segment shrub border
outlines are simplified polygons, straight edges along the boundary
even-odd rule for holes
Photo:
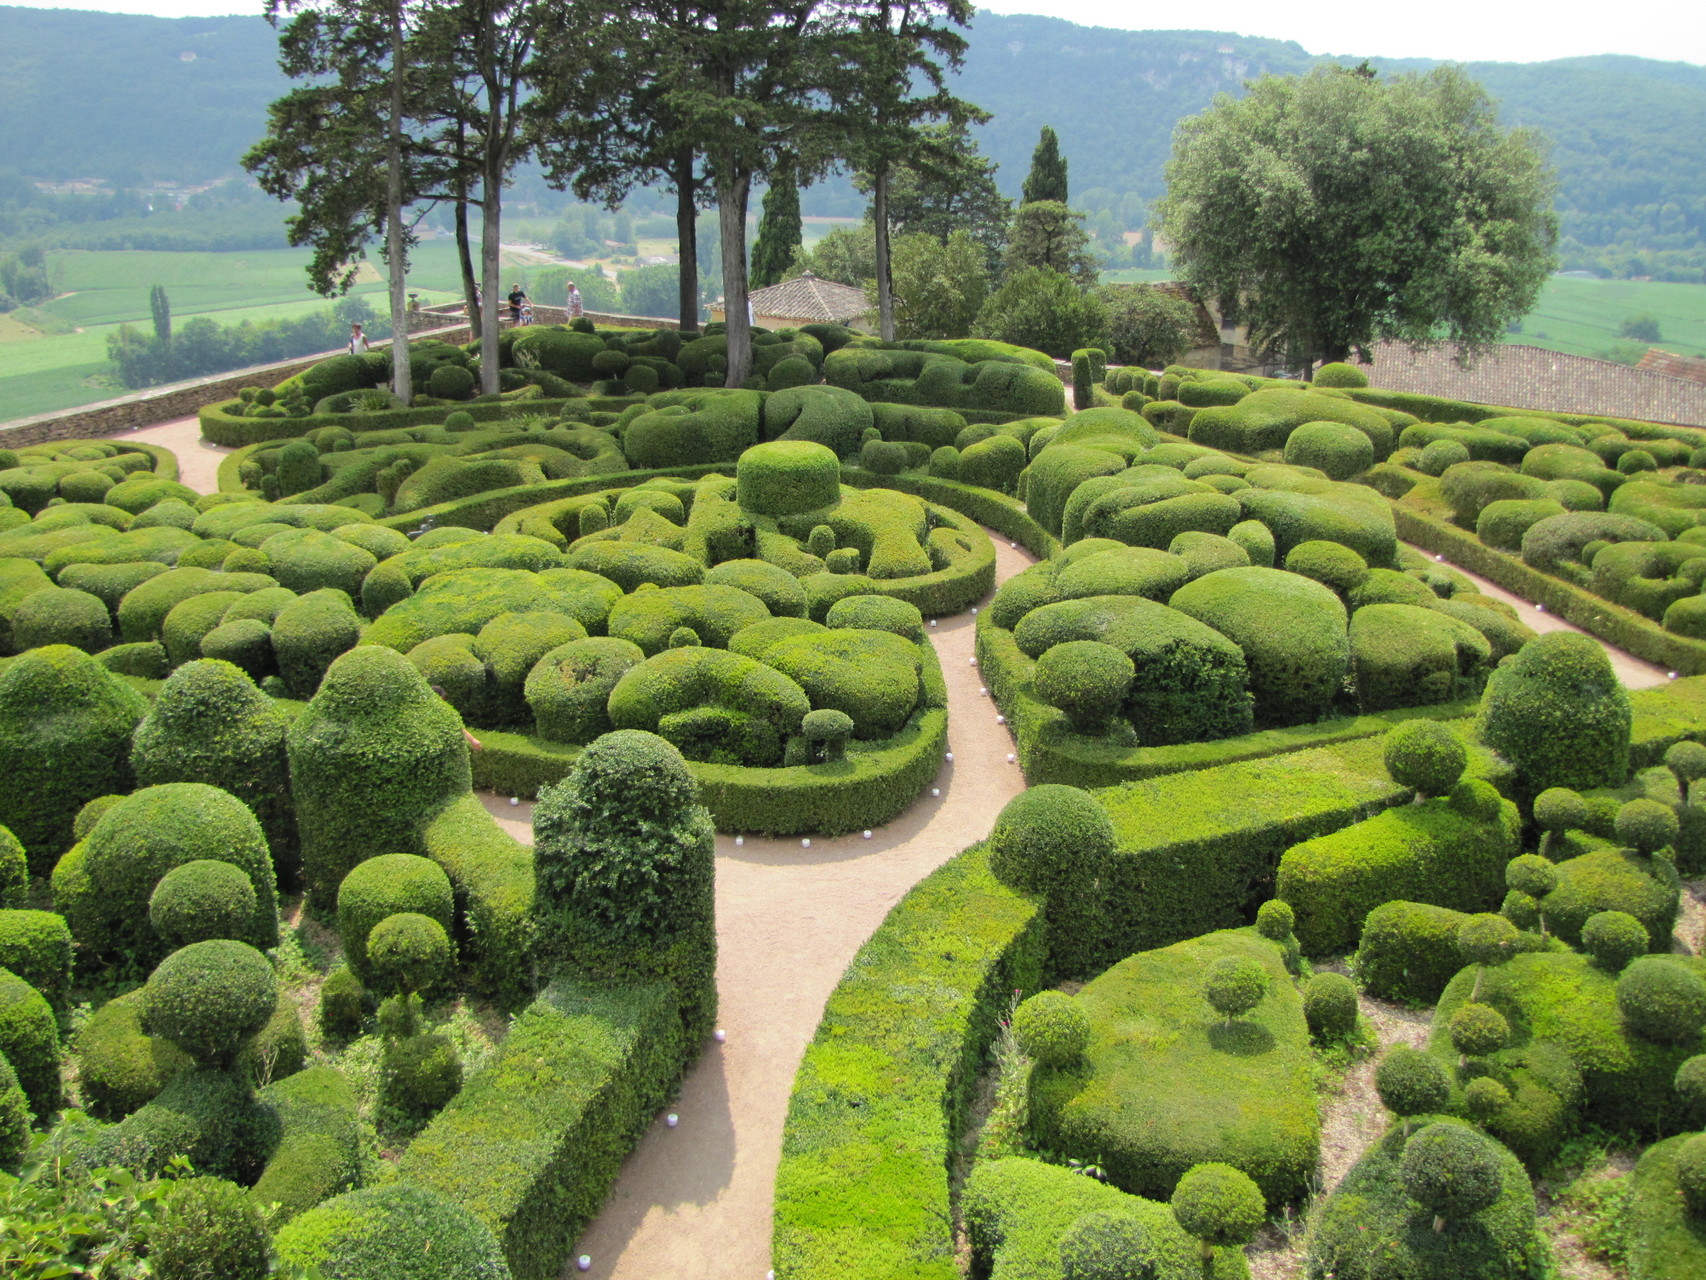
[[[294,437],[322,427],[341,426],[355,433],[441,423],[450,412],[465,411],[477,422],[498,421],[560,411],[567,406],[584,406],[591,412],[606,411],[618,412],[639,401],[633,398],[584,395],[570,398],[513,400],[496,402],[463,402],[361,413],[313,414],[301,417],[259,418],[233,416],[225,410],[237,400],[227,400],[200,408],[198,415],[202,435],[215,444],[230,448]]]

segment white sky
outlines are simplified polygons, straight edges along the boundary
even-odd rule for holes
[[[1650,0],[1631,11],[1614,12],[1576,0],[1542,6],[1534,0],[1431,0],[1424,4],[1329,4],[1311,0],[1298,4],[1276,4],[1271,0],[1226,0],[1192,14],[1189,27],[1296,41],[1312,54],[1529,62],[1592,54],[1617,53],[1706,65],[1706,17],[1698,0]],[[1045,14],[1086,25],[1139,30],[1186,25],[1177,11],[1164,13],[1123,0],[990,0],[981,6],[994,12]],[[87,3],[8,1],[30,7],[85,9],[176,17],[261,12],[260,0],[248,5],[226,0],[91,0]]]

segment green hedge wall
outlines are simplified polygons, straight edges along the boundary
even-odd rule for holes
[[[555,1280],[564,1270],[577,1236],[598,1210],[626,1155],[676,1087],[686,1060],[675,993],[663,983],[606,988],[559,980],[516,1019],[492,1064],[470,1078],[458,1095],[415,1140],[397,1166],[401,1178],[442,1194],[483,1222],[499,1240],[516,1280]]]
[[[961,854],[914,887],[861,950],[833,994],[795,1080],[776,1183],[773,1255],[778,1280],[957,1279],[949,1169],[984,1058],[1015,990],[1033,991],[1040,981],[1047,948],[1037,903],[1002,887],[990,875],[983,845]]]
[[[233,447],[298,436],[321,427],[336,426],[358,433],[441,423],[450,412],[465,412],[477,422],[492,422],[544,414],[561,414],[566,408],[581,407],[594,411],[618,411],[638,401],[629,398],[579,397],[564,399],[533,399],[487,403],[466,402],[361,413],[330,413],[299,417],[264,418],[236,417],[225,410],[236,401],[227,401],[203,407],[198,413],[203,437],[220,446]]]
[[[459,951],[470,985],[511,1007],[520,1003],[537,987],[533,913],[535,881],[532,851],[498,826],[477,797],[470,792],[449,803],[421,827],[423,853],[444,868],[456,895]]]
[[[1679,1136],[1656,1144],[1643,1153],[1633,1172],[1633,1196],[1629,1219],[1629,1280],[1706,1280],[1706,1233],[1686,1206],[1677,1177],[1677,1159],[1688,1136]]]

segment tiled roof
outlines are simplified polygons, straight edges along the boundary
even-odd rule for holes
[[[754,315],[828,323],[843,323],[860,318],[871,309],[862,289],[819,278],[809,272],[794,279],[753,291],[749,296]]]
[[[1706,358],[1686,357],[1650,347],[1636,367],[1642,369],[1672,377],[1688,379],[1706,384]]]
[[[1382,389],[1432,395],[1501,406],[1648,420],[1683,425],[1706,425],[1706,384],[1634,367],[1522,345],[1501,345],[1466,368],[1458,366],[1450,350],[1443,347],[1417,353],[1400,344],[1383,344],[1375,349],[1375,359],[1368,371],[1371,385]]]

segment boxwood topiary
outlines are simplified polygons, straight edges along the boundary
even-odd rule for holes
[[[440,807],[471,789],[469,755],[457,713],[439,698],[403,655],[380,646],[362,646],[336,659],[307,708],[289,729],[287,740],[303,857],[304,879],[311,896],[329,906],[349,869],[380,853],[421,852],[421,827]]]
[[[195,943],[170,954],[151,974],[145,987],[144,1020],[147,1030],[170,1041],[204,1068],[229,1066],[247,1038],[260,1031],[274,1015],[278,1001],[278,981],[270,962],[259,952],[242,942],[222,939]]]
[[[203,858],[174,867],[161,878],[149,900],[149,920],[154,929],[169,947],[176,948],[211,939],[230,939],[246,937],[252,929],[257,905],[256,893],[245,872],[228,862]]]
[[[176,782],[200,782],[220,787],[244,802],[261,822],[277,872],[287,886],[299,877],[299,858],[285,744],[286,726],[273,701],[258,689],[249,676],[228,662],[204,659],[184,664],[171,674],[134,736],[129,755],[138,785],[143,787]]]
[[[1586,635],[1554,631],[1531,642],[1490,676],[1477,729],[1483,741],[1516,766],[1524,793],[1531,796],[1553,787],[1620,786],[1627,776],[1632,715],[1629,700],[1600,645]]]
[[[1345,975],[1330,971],[1323,971],[1312,975],[1304,985],[1302,993],[1304,1013],[1312,1034],[1320,1040],[1330,1041],[1343,1039],[1355,1030],[1358,1014],[1358,998],[1355,986]]]
[[[153,1275],[162,1280],[266,1280],[271,1274],[271,1237],[258,1204],[243,1188],[219,1178],[197,1177],[173,1182],[163,1198],[158,1218],[149,1238],[148,1255]]]
[[[89,592],[62,587],[54,587],[31,594],[18,605],[12,620],[13,641],[18,649],[25,650],[56,644],[70,645],[91,653],[107,648],[113,637],[113,620],[106,603]]]
[[[324,1280],[510,1280],[510,1271],[490,1230],[469,1212],[440,1195],[405,1181],[347,1192],[301,1214],[279,1231],[275,1243],[280,1259],[299,1267],[317,1267]]]
[[[388,1041],[385,1047],[381,1063],[380,1103],[414,1122],[426,1121],[442,1109],[460,1089],[463,1077],[462,1065],[454,1044],[443,1034],[420,1033]]]
[[[542,656],[529,673],[523,691],[535,721],[536,733],[550,741],[584,744],[613,728],[606,706],[611,692],[625,673],[645,660],[645,653],[633,642],[617,638],[600,636],[569,642]]]
[[[0,969],[0,1054],[10,1065],[37,1121],[44,1122],[62,1105],[62,1091],[58,1030],[52,1009],[42,994],[16,975]]]
[[[794,681],[808,695],[814,709],[835,709],[853,718],[856,737],[867,739],[887,738],[906,724],[918,706],[923,689],[918,652],[914,644],[886,631],[860,630],[831,630],[785,638],[765,649],[764,663]]]
[[[1448,1221],[1470,1218],[1498,1202],[1504,1190],[1504,1171],[1492,1142],[1467,1126],[1436,1122],[1413,1135],[1405,1145],[1400,1167],[1403,1190],[1433,1216],[1433,1231],[1441,1232]]]
[[[1043,653],[1033,673],[1033,686],[1039,699],[1065,713],[1076,732],[1098,734],[1121,709],[1137,672],[1131,658],[1111,645],[1096,641],[1084,640],[1059,643]]]
[[[8,1061],[0,1053],[0,1172],[16,1174],[31,1140],[31,1122],[28,1102]]]
[[[806,440],[773,441],[749,449],[740,455],[736,471],[740,506],[745,510],[759,516],[780,517],[789,516],[833,506],[840,500],[840,465],[833,450]]]
[[[1677,1044],[1692,1041],[1706,1025],[1706,984],[1691,970],[1669,957],[1649,956],[1634,961],[1618,976],[1615,1000],[1626,1027],[1635,1034],[1661,1044]]]
[[[1050,932],[1052,963],[1066,975],[1090,971],[1100,947],[1102,929],[1100,877],[1115,848],[1115,831],[1107,813],[1085,791],[1057,784],[1045,784],[1029,789],[1008,802],[997,819],[989,839],[991,869],[998,880],[1022,892],[1045,895]]]
[[[0,908],[18,908],[24,906],[28,898],[30,876],[27,857],[22,845],[9,829],[0,826]],[[79,834],[74,832],[74,838],[80,838]]]
[[[55,859],[70,846],[72,821],[81,805],[99,796],[130,791],[133,779],[128,757],[128,739],[148,706],[141,696],[87,654],[68,646],[54,645],[21,656],[0,673],[0,752],[7,762],[0,774],[0,815],[26,851],[32,874],[47,875]]]
[[[1288,464],[1313,467],[1325,473],[1332,480],[1348,480],[1371,467],[1375,460],[1374,444],[1368,435],[1350,426],[1334,422],[1313,422],[1304,424],[1293,430],[1287,438],[1284,447],[1284,459]]]
[[[79,936],[79,942],[95,954],[125,957],[131,962],[149,966],[168,949],[148,926],[148,902],[161,878],[178,865],[211,857],[236,865],[247,875],[255,893],[255,908],[242,940],[264,949],[278,945],[276,878],[263,834],[253,814],[231,794],[202,783],[170,783],[145,788],[118,802],[102,816],[84,843],[83,865],[90,887],[89,902],[85,904],[92,936]]]
[[[23,909],[0,909],[0,968],[12,972],[39,992],[58,1013],[66,1012],[69,1000],[72,960],[72,937],[64,917],[52,912]]]
[[[1089,1018],[1076,1000],[1060,991],[1046,990],[1034,995],[1019,1005],[1012,1018],[1012,1032],[1022,1052],[1034,1061],[1051,1068],[1069,1067],[1079,1060],[1088,1046],[1091,1033]]]
[[[355,646],[362,634],[362,623],[349,597],[339,590],[327,588],[304,594],[280,609],[272,625],[272,641],[280,676],[291,696],[300,699],[311,698],[335,659]]]
[[[1467,753],[1461,738],[1446,725],[1430,720],[1409,720],[1395,727],[1386,735],[1384,763],[1393,780],[1425,797],[1449,794],[1467,766]]]
[[[359,1034],[365,1017],[366,993],[359,979],[346,960],[345,964],[333,969],[321,987],[318,1014],[322,1029],[329,1037],[352,1038]],[[362,950],[365,955],[365,939]],[[354,953],[346,951],[346,957]]]
[[[1355,972],[1369,994],[1383,999],[1432,1004],[1463,965],[1457,946],[1457,935],[1468,914],[1428,903],[1393,900],[1377,906],[1366,915],[1354,964]]]
[[[1639,920],[1625,912],[1610,910],[1596,913],[1588,918],[1581,930],[1581,943],[1598,964],[1611,972],[1620,972],[1649,949],[1650,941],[1647,929]]]
[[[1220,1247],[1238,1248],[1249,1243],[1266,1220],[1267,1206],[1261,1190],[1246,1173],[1228,1164],[1210,1162],[1194,1166],[1185,1173],[1172,1193],[1171,1202],[1175,1218],[1183,1230],[1200,1241],[1205,1270],[1212,1265],[1214,1248]]]

